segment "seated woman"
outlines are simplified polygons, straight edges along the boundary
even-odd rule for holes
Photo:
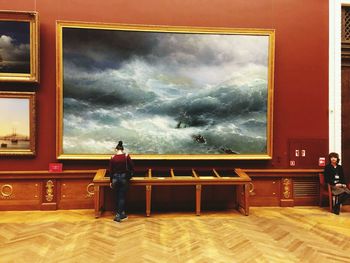
[[[340,160],[338,154],[332,151],[329,155],[329,163],[325,166],[324,173],[326,183],[330,184],[331,186],[331,190],[333,195],[337,197],[335,205],[333,207],[333,213],[339,215],[340,211],[340,205],[348,198],[350,198],[350,191],[345,182],[345,180],[342,166],[338,164]]]

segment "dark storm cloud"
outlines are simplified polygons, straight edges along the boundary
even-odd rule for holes
[[[150,54],[144,54],[144,59],[152,64],[158,64],[176,67],[184,67],[221,65],[234,62],[239,65],[252,63],[266,65],[267,61],[267,54],[261,51],[266,49],[262,47],[267,44],[266,39],[259,39],[255,36],[212,35],[181,33],[155,33],[149,37],[157,39],[153,44],[157,44]],[[148,35],[144,35],[144,39],[148,38]]]
[[[15,21],[0,21],[0,36],[4,35],[7,36],[11,37],[13,39],[13,43],[14,45],[25,44],[29,44],[30,42],[30,24],[29,22]]]
[[[93,68],[94,67],[102,69],[111,68],[118,68],[125,61],[133,57],[138,56],[142,57],[152,52],[153,49],[156,45],[157,40],[149,33],[149,37],[144,37],[145,33],[139,33],[123,31],[113,30],[81,29],[75,28],[63,28],[63,47],[65,58],[78,65],[81,67]]]
[[[29,22],[0,21],[0,72],[5,73],[30,73],[30,37]]]
[[[180,33],[138,32],[114,30],[63,28],[63,39],[64,59],[69,61],[87,70],[91,70],[112,68],[117,69],[122,65],[128,61],[134,59],[139,59],[154,66],[169,67],[169,70],[174,67],[184,66],[207,65],[217,65],[234,62],[238,64],[251,63],[266,64],[267,54],[260,50],[265,50],[266,40],[253,36],[211,35]]]

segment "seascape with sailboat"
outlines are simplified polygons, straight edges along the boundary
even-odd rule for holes
[[[22,149],[30,149],[31,140],[30,139],[30,128],[29,99],[5,97],[0,99],[0,152],[4,151]]]
[[[270,59],[270,39],[268,34],[257,35],[251,34],[214,34],[129,31],[70,28],[63,28],[63,62],[64,68],[62,74],[63,84],[62,149],[65,154],[111,154],[113,143],[118,137],[127,142],[126,149],[134,154],[155,155],[230,155],[264,155],[268,153],[270,134],[269,129],[270,117],[268,110],[271,104],[268,99],[271,91],[269,80],[271,70]]]
[[[4,136],[0,136],[0,148],[15,149],[24,149],[29,148],[30,144],[30,140],[28,136],[20,134],[17,133],[15,129],[14,129],[12,134],[9,134]]]

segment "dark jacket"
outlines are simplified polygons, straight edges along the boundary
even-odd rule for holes
[[[324,169],[325,182],[331,185],[335,185],[336,183],[345,184],[345,180],[342,166],[341,165],[337,165],[334,169],[333,165],[329,164],[327,164]],[[339,175],[339,179],[336,179],[335,176],[337,174]]]
[[[129,172],[133,173],[134,169],[134,165],[129,155],[123,154],[119,154],[111,157],[109,164],[109,172],[110,176],[116,173],[125,173]]]

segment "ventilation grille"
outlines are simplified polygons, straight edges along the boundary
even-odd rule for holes
[[[294,192],[294,194],[293,192],[294,197],[299,197],[314,196],[318,196],[319,194],[319,185],[318,181],[312,181],[304,180],[300,179],[302,180],[294,180],[293,188]]]
[[[342,9],[342,41],[346,42],[350,42],[350,7],[348,6],[343,6]]]

